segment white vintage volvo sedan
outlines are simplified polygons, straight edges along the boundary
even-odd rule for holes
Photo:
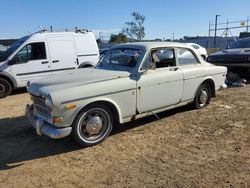
[[[220,66],[215,66],[204,61],[200,56],[196,54],[193,48],[181,43],[161,42],[143,42],[139,43],[129,43],[117,45],[111,48],[100,61],[96,68],[83,69],[75,70],[69,73],[54,76],[35,82],[28,84],[27,89],[31,96],[33,104],[27,104],[26,109],[26,115],[35,129],[38,135],[45,135],[51,138],[62,138],[71,134],[76,142],[83,146],[91,146],[100,143],[110,134],[112,127],[127,122],[173,108],[193,103],[195,108],[202,108],[207,106],[217,90],[224,88],[224,84],[227,68]]]

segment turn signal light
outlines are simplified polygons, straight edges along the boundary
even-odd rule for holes
[[[68,104],[64,107],[68,110],[73,109],[77,107],[77,105],[75,104]]]
[[[63,123],[63,118],[61,117],[53,117],[53,122],[56,123]]]

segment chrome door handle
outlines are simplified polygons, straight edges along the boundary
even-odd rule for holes
[[[171,71],[176,71],[180,68],[178,67],[174,67],[169,69]]]

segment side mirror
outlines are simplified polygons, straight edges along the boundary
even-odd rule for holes
[[[13,65],[16,64],[16,63],[15,59],[10,59],[12,60],[9,60],[7,64],[9,65]]]
[[[155,70],[156,68],[156,63],[154,62],[149,62],[151,63],[147,63],[145,67],[143,69],[142,74],[146,74],[149,70]]]
[[[149,65],[149,68],[147,69],[151,70],[155,70],[156,68],[156,63],[155,62],[151,62]]]

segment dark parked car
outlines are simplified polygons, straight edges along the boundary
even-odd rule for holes
[[[224,51],[217,52],[208,56],[207,61],[216,65],[226,66],[228,69],[228,71],[234,72],[238,73],[243,74],[247,73],[247,75],[250,75],[250,38],[245,38],[237,41],[233,43],[230,49],[222,50]]]

